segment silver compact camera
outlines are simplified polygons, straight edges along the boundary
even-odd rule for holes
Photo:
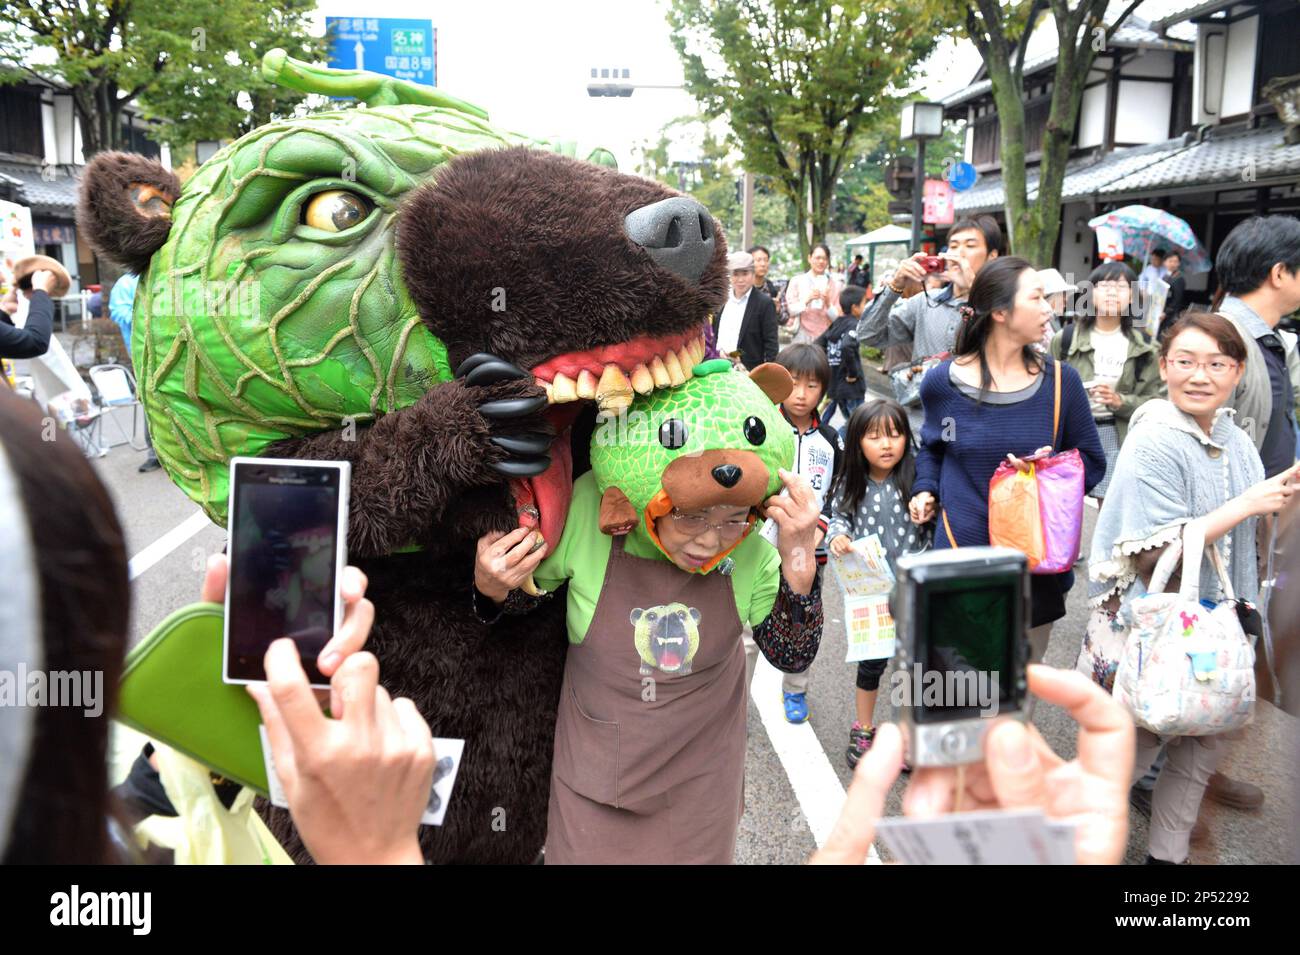
[[[982,758],[984,738],[994,717],[1005,716],[1025,720],[1030,581],[1026,556],[1003,546],[937,550],[899,558],[895,565],[896,581],[891,603],[898,640],[891,689],[895,720],[903,732],[909,760],[913,766],[950,766],[976,762]]]

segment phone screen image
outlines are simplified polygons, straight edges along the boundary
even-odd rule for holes
[[[316,658],[334,632],[338,590],[339,534],[342,477],[340,469],[238,463],[232,487],[232,517],[230,535],[230,570],[227,629],[226,679],[236,681],[265,680],[263,658],[269,643],[284,636],[294,639],[310,683],[327,686],[328,681],[316,668]]]
[[[940,722],[989,715],[989,709],[1005,710],[1017,703],[1019,678],[1016,661],[1020,629],[1023,624],[1016,611],[1021,596],[1019,579],[1002,576],[928,582],[921,597],[920,630],[922,645],[917,647],[917,659],[923,661],[922,687],[933,687],[933,692],[922,692],[916,712],[917,722]]]

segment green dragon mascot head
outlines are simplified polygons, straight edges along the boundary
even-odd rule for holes
[[[664,203],[689,201],[650,181],[616,173],[610,153],[599,149],[579,162],[573,144],[534,140],[491,126],[482,110],[433,89],[369,73],[315,68],[272,50],[261,65],[267,79],[308,91],[356,98],[358,104],[267,124],[220,150],[182,185],[160,164],[126,153],[100,154],[85,171],[79,220],[97,251],[142,275],[134,308],[132,355],[157,454],[172,479],[218,523],[224,523],[230,457],[259,454],[278,441],[355,428],[418,402],[472,355],[489,352],[524,370],[556,407],[595,398],[607,410],[626,404],[635,391],[675,385],[703,354],[703,324],[724,293],[724,245],[703,207],[678,221],[694,229],[692,248],[655,235]],[[532,490],[513,480],[516,500],[556,499],[545,522],[557,533],[567,506],[566,467],[557,466]],[[550,427],[562,434],[573,414],[561,407]]]

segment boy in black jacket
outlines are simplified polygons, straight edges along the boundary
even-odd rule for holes
[[[814,343],[826,352],[832,374],[828,403],[821,418],[829,425],[838,409],[845,419],[838,432],[843,438],[849,416],[865,399],[865,383],[856,329],[866,303],[866,290],[860,287],[851,285],[844,288],[840,295],[840,316]]]

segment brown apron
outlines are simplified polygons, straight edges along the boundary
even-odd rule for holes
[[[686,573],[665,560],[639,558],[625,553],[622,537],[615,537],[594,616],[583,642],[568,649],[556,732],[546,848],[546,863],[732,864],[742,809],[747,707],[742,629],[730,578],[717,571],[704,575]]]

